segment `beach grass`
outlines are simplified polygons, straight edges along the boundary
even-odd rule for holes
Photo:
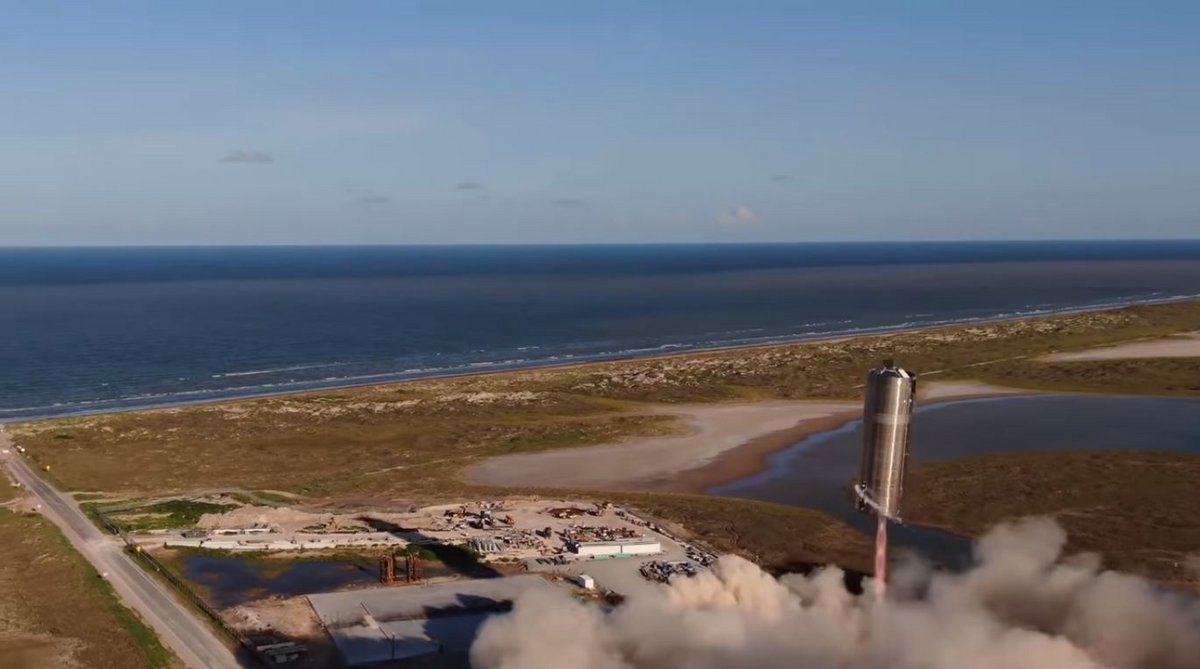
[[[1200,590],[1200,575],[1189,557],[1200,545],[1200,524],[1195,521],[1193,510],[1200,506],[1200,456],[1150,453],[1101,452],[1093,453],[1046,453],[986,456],[921,463],[911,469],[904,503],[906,520],[976,536],[1000,522],[1031,515],[1053,515],[1068,532],[1068,550],[1102,553],[1106,567]]]
[[[1200,357],[1187,358],[1159,358],[1098,360],[1067,362],[1052,362],[1024,360],[1002,365],[998,364],[981,367],[976,375],[979,380],[1012,387],[1065,392],[1191,396],[1200,395]]]

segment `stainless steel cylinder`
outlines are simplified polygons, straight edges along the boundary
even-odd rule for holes
[[[859,510],[873,510],[880,515],[890,518],[898,518],[903,494],[909,447],[910,425],[916,390],[916,376],[892,364],[888,361],[883,367],[871,370],[867,377],[864,407],[863,442],[857,488]]]

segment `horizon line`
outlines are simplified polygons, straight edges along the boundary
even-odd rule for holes
[[[0,251],[15,250],[151,249],[222,248],[425,248],[442,247],[477,248],[548,247],[644,247],[667,246],[782,246],[805,245],[839,245],[996,244],[1133,243],[1137,244],[1177,242],[1200,243],[1199,237],[1132,238],[1074,238],[1030,239],[1026,238],[966,240],[946,239],[914,240],[842,240],[772,241],[592,242],[482,242],[347,243],[343,242],[315,243],[193,243],[163,244],[34,244],[0,245]]]

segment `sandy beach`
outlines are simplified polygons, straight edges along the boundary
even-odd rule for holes
[[[505,486],[551,486],[564,488],[696,492],[753,474],[764,468],[767,457],[817,433],[836,428],[861,416],[861,406],[856,402],[804,401],[768,401],[745,403],[668,406],[656,412],[681,418],[690,430],[685,435],[634,439],[611,444],[491,458],[466,471],[467,480],[475,484]],[[1028,392],[969,381],[930,382],[919,392],[919,400],[941,402]]]
[[[1042,357],[1042,361],[1057,362],[1090,361],[1121,359],[1137,359],[1187,357],[1200,357],[1200,332],[1192,332],[1166,338],[1135,342],[1081,351],[1057,353]]]

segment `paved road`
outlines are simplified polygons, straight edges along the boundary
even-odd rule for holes
[[[144,571],[122,549],[123,544],[115,537],[105,534],[93,525],[74,501],[45,482],[12,447],[8,437],[0,425],[0,451],[9,450],[9,454],[0,454],[0,460],[12,477],[41,503],[40,512],[57,525],[81,554],[101,573],[105,573],[123,602],[138,613],[160,638],[187,666],[199,669],[231,669],[251,665],[241,663],[207,624],[199,619],[177,599],[169,589]]]

